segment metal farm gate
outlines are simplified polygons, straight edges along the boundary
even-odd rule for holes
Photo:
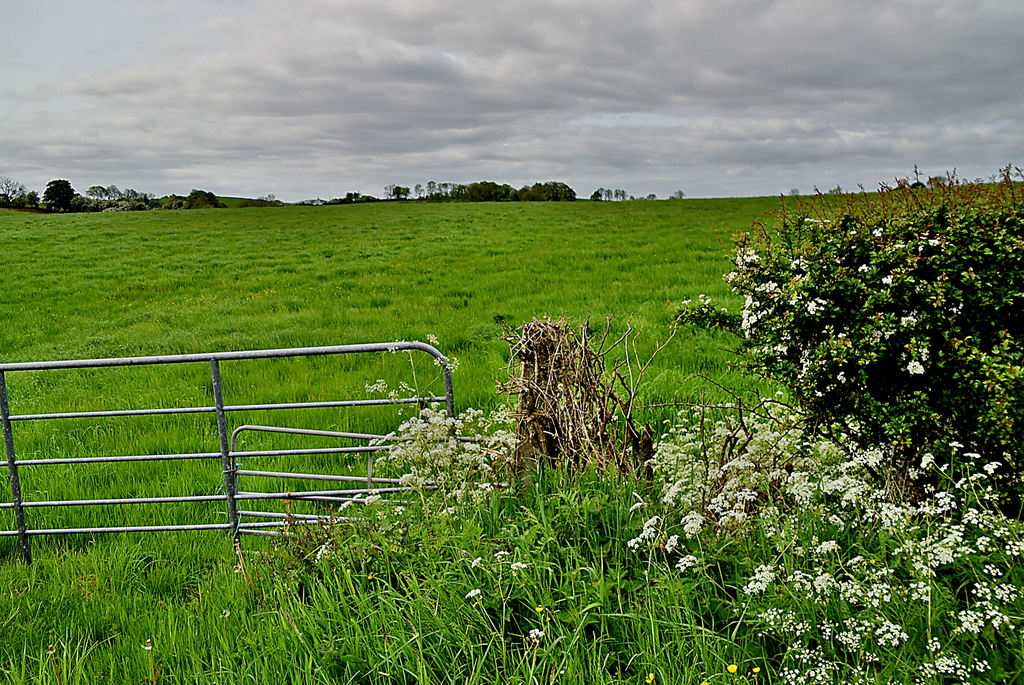
[[[392,493],[408,490],[395,479],[373,477],[374,452],[392,449],[388,444],[379,444],[385,435],[246,424],[230,428],[228,415],[234,412],[354,407],[383,405],[444,403],[448,416],[454,417],[453,388],[448,360],[432,345],[413,341],[265,350],[121,358],[0,364],[0,411],[10,488],[10,501],[0,502],[0,512],[13,509],[16,528],[0,531],[0,537],[17,537],[24,562],[31,563],[31,536],[129,532],[229,530],[236,543],[242,533],[270,535],[291,522],[315,522],[322,519],[317,515],[240,509],[240,505],[258,500],[291,500],[330,503],[349,501],[363,495]],[[420,351],[430,355],[443,371],[445,395],[251,404],[230,404],[225,401],[220,362],[394,352],[398,351]],[[10,412],[7,375],[22,372],[44,372],[68,369],[190,364],[208,364],[212,380],[213,406],[184,406],[22,414]],[[215,414],[219,442],[215,451],[200,452],[18,459],[16,452],[14,426],[24,422],[167,415],[175,414]],[[49,500],[25,500],[22,493],[19,469],[60,465],[109,464],[114,463],[207,460],[220,464],[222,489],[215,493],[173,496]],[[196,503],[224,502],[227,521],[216,522],[123,526],[100,525],[72,528],[30,528],[27,515],[32,509],[114,505]],[[337,454],[368,454],[366,475],[340,475],[247,469],[240,468],[240,458]],[[244,432],[253,432],[341,438],[366,443],[352,446],[276,450],[238,451],[238,437]],[[239,476],[273,479],[295,479],[326,483],[323,489],[275,492],[238,490]]]

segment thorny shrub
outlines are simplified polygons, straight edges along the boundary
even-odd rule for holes
[[[705,297],[686,303],[680,318],[687,322],[729,328],[741,334],[741,351],[752,371],[784,383],[811,420],[825,428],[840,427],[842,433],[865,445],[888,445],[888,453],[874,474],[919,491],[920,484],[908,479],[912,467],[928,453],[941,464],[951,464],[955,473],[968,474],[987,463],[1005,490],[1019,495],[1022,489],[1020,457],[1024,443],[1024,307],[1024,211],[1021,194],[1007,168],[999,183],[987,185],[951,180],[932,189],[884,188],[875,195],[819,196],[818,201],[783,210],[775,228],[760,227],[739,236],[734,271],[725,276],[732,289],[746,300],[741,313],[730,317]],[[967,447],[955,452],[948,445],[953,439]]]

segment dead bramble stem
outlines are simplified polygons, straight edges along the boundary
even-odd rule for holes
[[[501,391],[518,397],[516,462],[520,468],[531,463],[569,463],[576,469],[614,464],[620,471],[634,471],[646,462],[652,451],[652,432],[649,427],[637,425],[635,413],[637,388],[651,361],[671,341],[675,331],[660,345],[646,362],[640,364],[632,324],[627,322],[626,330],[611,342],[611,320],[607,319],[595,346],[590,331],[590,321],[575,327],[564,320],[534,319],[517,329],[507,328],[504,338],[511,346],[510,379],[500,386]],[[620,346],[625,352],[625,359],[616,361],[609,367],[609,354]],[[623,419],[621,431],[617,430],[617,418]]]

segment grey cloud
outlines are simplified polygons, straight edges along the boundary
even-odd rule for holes
[[[953,164],[992,171],[1022,147],[1024,71],[1019,69],[1018,31],[1024,10],[1015,0],[966,4],[950,0],[891,0],[829,6],[802,0],[523,2],[486,6],[471,1],[373,3],[312,2],[298,6],[264,1],[162,6],[156,16],[124,20],[123,29],[149,31],[137,61],[115,67],[86,59],[72,75],[40,88],[8,86],[0,97],[18,100],[8,107],[14,125],[0,131],[6,176],[29,172],[37,185],[50,175],[82,175],[82,183],[149,180],[168,193],[170,183],[191,177],[223,193],[270,193],[297,198],[351,191],[378,192],[383,183],[487,178],[514,183],[560,177],[589,195],[588,183],[665,194],[681,186],[689,195],[775,193],[791,185],[874,183],[922,164]]]

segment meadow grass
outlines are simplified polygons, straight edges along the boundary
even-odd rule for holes
[[[496,407],[504,401],[494,393],[508,359],[501,327],[548,315],[601,326],[607,316],[618,334],[631,319],[641,357],[667,336],[676,302],[703,292],[727,297],[721,278],[732,234],[776,208],[777,199],[755,198],[669,202],[481,205],[392,203],[320,208],[292,207],[80,215],[49,215],[0,211],[0,294],[6,321],[0,332],[0,357],[4,362],[126,356],[436,338],[443,352],[458,359],[455,382],[458,406]],[[290,609],[266,599],[276,584],[235,572],[238,562],[227,536],[216,532],[34,538],[34,565],[24,567],[11,537],[2,541],[0,667],[10,682],[147,682],[242,681],[244,673],[284,682],[328,682],[323,653],[307,650],[283,615],[304,616],[308,609],[289,594]],[[209,369],[198,366],[7,374],[12,413],[210,405]],[[224,364],[228,402],[303,401],[367,395],[366,384],[380,378],[393,388],[403,381],[439,393],[438,369],[406,355],[377,355],[371,358]],[[15,424],[18,458],[217,450],[216,425],[210,416]],[[69,499],[217,493],[221,484],[217,460],[164,464],[22,467],[25,499]],[[657,358],[640,393],[650,403],[690,400],[701,390],[690,378],[697,372],[728,380],[729,340],[686,330]],[[28,513],[31,527],[224,521],[218,504],[167,507],[115,506]],[[278,423],[330,429],[390,431],[406,413],[317,411],[291,413]],[[491,648],[465,676],[483,683],[494,676]],[[282,447],[280,438],[249,435],[247,447]],[[443,653],[424,662],[439,668],[456,653]],[[232,415],[233,426],[266,417]],[[309,469],[337,467],[325,459],[313,459]],[[599,672],[603,662],[591,654],[587,672]],[[9,509],[0,518],[5,528],[15,527]],[[285,467],[282,461],[265,460],[259,466]],[[451,682],[440,670],[430,679]]]
[[[759,685],[763,683],[1024,683],[1023,526],[999,513],[985,471],[946,485],[917,503],[900,501],[869,475],[875,448],[844,450],[794,429],[791,418],[746,415],[740,428],[727,410],[648,410],[645,420],[668,418],[647,478],[556,468],[507,475],[509,490],[424,493],[348,508],[333,524],[296,528],[275,544],[248,540],[236,551],[225,533],[179,533],[35,539],[33,566],[22,565],[12,539],[0,543],[0,678],[10,683],[339,683],[690,683]],[[554,205],[430,205],[395,203],[325,208],[277,208],[80,216],[0,214],[4,249],[2,361],[135,355],[437,337],[439,348],[460,359],[455,379],[458,406],[501,407],[494,389],[508,360],[500,325],[544,315],[582,320],[613,316],[616,335],[632,315],[639,359],[666,337],[677,301],[705,292],[731,303],[722,280],[730,236],[777,206],[773,199]],[[8,374],[14,412],[211,404],[210,368],[201,366]],[[436,390],[438,369],[406,354],[367,357],[224,364],[226,396],[239,403],[373,395],[367,381]],[[216,424],[209,415],[15,426],[19,457],[217,450]],[[29,499],[215,493],[221,488],[219,460],[203,463],[22,468],[23,486]],[[641,402],[663,404],[718,397],[690,377],[700,372],[723,384],[739,384],[726,338],[683,330],[655,361],[640,391]],[[224,521],[219,505],[172,508],[113,507],[31,514],[31,526]],[[277,417],[288,425],[377,431],[393,429],[410,411],[340,412],[320,409]],[[319,457],[303,462],[302,470],[361,469],[364,463]],[[281,437],[252,434],[243,447],[287,447]],[[232,425],[266,419],[262,413],[230,414]],[[258,466],[295,467],[289,459],[267,458]],[[429,443],[420,457],[448,465]]]
[[[546,468],[502,491],[461,501],[444,492],[353,507],[331,525],[298,528],[275,544],[248,540],[236,551],[224,532],[36,538],[33,566],[21,564],[11,538],[0,546],[0,681],[14,683],[391,683],[823,683],[1019,683],[1024,679],[1022,572],[1024,528],[992,509],[981,473],[918,504],[892,503],[854,459],[837,461],[835,450],[747,416],[748,442],[724,425],[662,407],[645,417],[671,416],[647,478]],[[500,407],[492,388],[507,360],[498,322],[550,316],[616,315],[619,333],[632,313],[639,350],[649,350],[665,336],[677,300],[703,293],[724,294],[717,274],[729,268],[721,241],[772,206],[769,200],[606,205],[482,206],[393,204],[321,209],[280,208],[69,217],[0,213],[5,241],[3,361],[304,345],[435,336],[462,361],[454,379],[460,406]],[[13,409],[22,412],[211,404],[210,369],[198,366],[9,374]],[[405,355],[223,364],[230,402],[336,399],[338,395],[372,395],[367,380],[435,389],[438,369]],[[15,425],[20,458],[217,450],[216,423],[207,415]],[[23,467],[23,486],[29,499],[217,493],[221,485],[219,460],[170,464]],[[654,403],[699,399],[703,390],[688,377],[699,370],[724,383],[741,379],[729,370],[728,340],[683,331],[656,361],[640,397]],[[135,505],[30,513],[30,526],[224,521],[219,504],[151,508]],[[307,427],[389,430],[410,412],[342,412],[320,409],[278,416],[274,422]],[[359,470],[365,464],[315,456],[301,470]],[[290,446],[279,436],[249,434],[242,448]],[[290,459],[268,457],[244,466],[297,467]],[[233,425],[267,419],[262,413],[229,414]],[[334,262],[341,249],[363,257]]]
[[[772,210],[774,199],[674,201],[670,202],[545,204],[442,204],[392,203],[320,208],[300,207],[63,215],[0,212],[3,248],[2,293],[6,324],[0,331],[0,360],[13,361],[131,356],[430,338],[460,364],[455,373],[456,405],[488,408],[503,402],[494,390],[508,360],[501,325],[516,325],[535,316],[567,317],[599,328],[609,316],[616,335],[632,320],[638,355],[643,358],[668,335],[675,302],[704,291],[725,294],[719,275],[727,267],[726,248],[731,234]],[[7,374],[12,413],[212,405],[210,370],[201,365]],[[225,363],[222,368],[227,403],[313,401],[367,396],[366,384],[382,378],[392,389],[405,382],[428,394],[443,394],[441,375],[429,360],[407,355],[376,355],[369,357]],[[15,425],[20,458],[217,450],[216,423],[209,416]],[[220,479],[216,461],[127,466],[95,465],[22,469],[23,486],[31,499],[85,498],[101,483],[108,497],[214,494]],[[686,330],[655,361],[640,392],[644,402],[661,403],[693,399],[700,386],[690,379],[696,373],[728,378],[729,340]],[[396,427],[400,415],[378,411],[306,411],[273,418],[280,424],[326,429],[384,432]],[[124,511],[109,507],[79,511],[83,526],[112,517],[126,523]],[[203,521],[216,505],[175,505],[187,521]],[[68,512],[32,512],[36,524],[57,524]],[[162,512],[140,510],[127,517],[140,523],[156,523]],[[249,446],[282,447],[280,439],[249,435]],[[232,415],[233,424],[267,422],[266,414]],[[653,410],[649,419],[656,423],[672,410]],[[259,465],[277,469],[282,463],[263,459]]]
[[[137,355],[439,337],[441,349],[465,363],[459,374],[461,406],[493,404],[493,380],[506,361],[507,348],[500,340],[502,321],[514,325],[536,316],[569,317],[579,321],[615,316],[620,331],[632,315],[642,349],[665,337],[673,307],[667,304],[704,292],[727,295],[722,279],[732,234],[772,211],[778,200],[759,198],[744,200],[694,200],[671,202],[543,204],[442,204],[378,203],[370,205],[76,215],[0,214],[0,235],[3,241],[3,306],[9,322],[0,333],[0,354],[4,361]],[[658,368],[657,393],[663,396],[694,371],[723,372],[728,356],[721,341],[693,334],[666,351]]]

